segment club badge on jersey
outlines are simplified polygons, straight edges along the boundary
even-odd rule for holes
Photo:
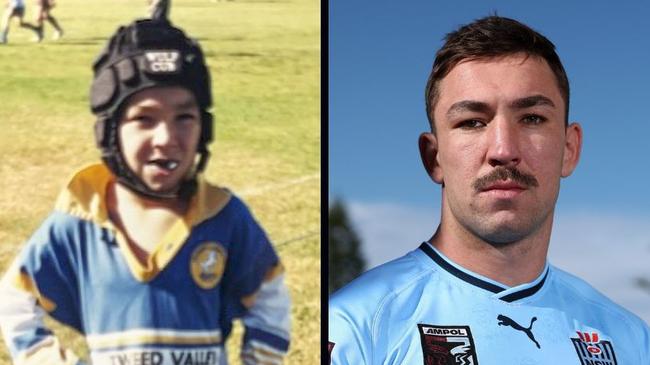
[[[220,244],[216,242],[205,242],[197,247],[193,252],[191,256],[191,274],[193,279],[198,286],[204,289],[213,289],[219,282],[224,272],[227,255],[224,247]]]
[[[578,338],[571,338],[572,341],[582,365],[589,365],[593,364],[600,365],[617,365],[616,357],[613,346],[610,341],[601,340],[597,332],[583,332],[577,331]]]

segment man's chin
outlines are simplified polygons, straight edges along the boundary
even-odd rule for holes
[[[505,247],[516,243],[530,236],[533,230],[528,227],[522,227],[521,224],[509,224],[505,222],[501,222],[489,227],[482,227],[475,231],[474,234],[487,243],[495,247]]]
[[[502,231],[498,232],[495,232],[491,234],[483,235],[482,240],[494,247],[505,247],[513,245],[520,241],[526,237],[526,235],[519,232],[509,231]]]

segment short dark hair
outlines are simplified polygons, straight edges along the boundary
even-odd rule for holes
[[[444,45],[437,53],[425,90],[426,111],[432,131],[435,131],[433,111],[439,95],[439,83],[458,63],[464,60],[472,60],[504,56],[521,53],[542,58],[546,61],[557,79],[558,86],[566,104],[565,123],[568,123],[569,99],[569,82],[563,66],[552,42],[542,35],[524,24],[512,19],[495,15],[491,15],[474,21],[446,35]]]

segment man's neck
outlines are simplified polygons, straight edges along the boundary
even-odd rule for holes
[[[471,271],[511,287],[533,281],[540,275],[545,266],[551,230],[552,219],[530,236],[522,240],[502,245],[496,245],[486,242],[465,229],[456,222],[448,222],[443,218],[439,227],[429,242],[437,249],[455,263]]]

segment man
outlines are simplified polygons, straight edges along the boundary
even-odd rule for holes
[[[646,364],[650,363],[650,328],[637,317],[612,302],[583,281],[548,264],[546,258],[561,178],[569,176],[578,164],[582,142],[582,129],[578,123],[568,123],[569,82],[553,44],[542,35],[514,20],[495,15],[474,21],[449,34],[443,47],[438,51],[426,89],[426,108],[432,132],[420,135],[419,146],[423,163],[431,179],[442,186],[441,222],[432,237],[411,253],[366,273],[331,297],[329,309],[329,348],[332,364]]]
[[[95,136],[104,161],[79,170],[59,196],[54,210],[24,247],[0,282],[0,327],[15,364],[83,364],[74,352],[63,348],[43,321],[44,313],[85,335],[93,365],[136,364],[166,365],[189,364],[227,365],[226,342],[231,333],[233,321],[242,320],[245,332],[241,348],[242,364],[280,364],[289,347],[290,305],[282,264],[267,236],[244,203],[228,190],[208,183],[200,176],[208,160],[212,129],[210,77],[200,45],[164,19],[139,20],[118,29],[93,65],[94,74],[89,103],[96,117]]]

